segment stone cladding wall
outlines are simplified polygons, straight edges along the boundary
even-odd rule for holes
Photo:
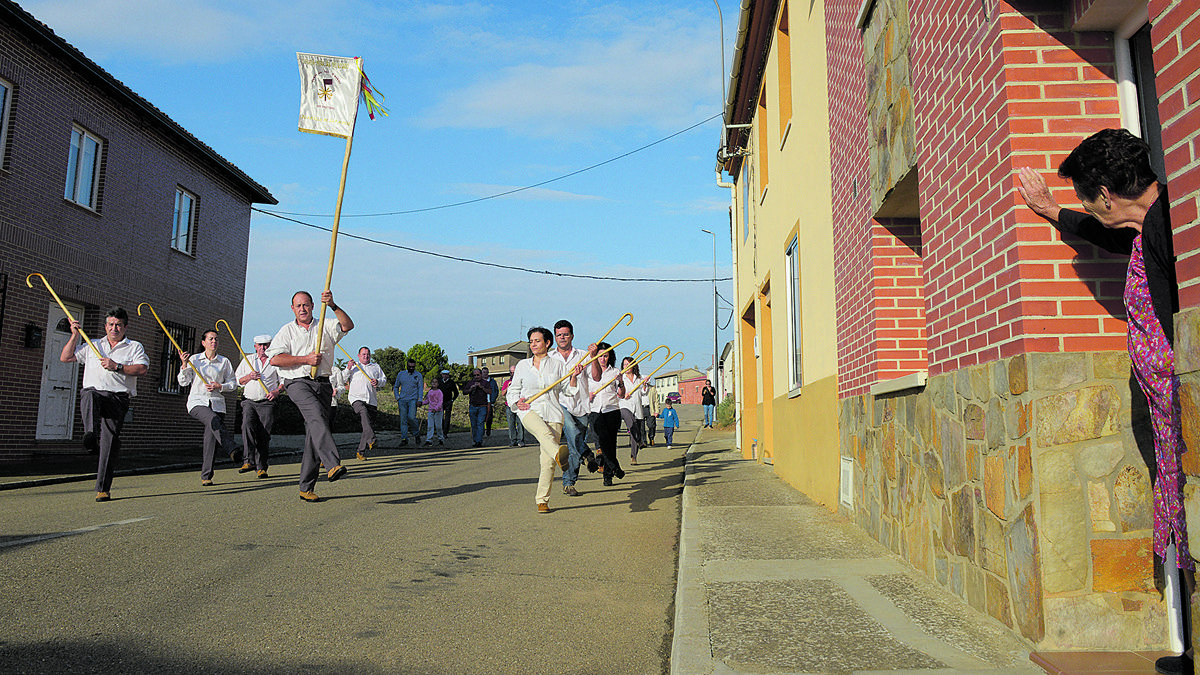
[[[1163,649],[1167,633],[1165,610],[1153,585],[1151,482],[1134,433],[1129,360],[1125,352],[1100,352],[1020,355],[931,377],[924,388],[882,397],[856,396],[840,400],[841,452],[854,460],[853,508],[843,503],[839,509],[886,546],[970,604],[1007,625],[1039,649]]]

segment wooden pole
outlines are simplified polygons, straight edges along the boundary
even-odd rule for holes
[[[349,163],[352,148],[354,129],[352,125],[351,132],[347,137],[346,145],[338,192],[332,229],[330,251],[325,282],[322,290],[331,289],[331,284],[341,212]],[[327,306],[322,302],[315,349],[315,353],[320,353],[323,339],[323,330],[326,311]],[[316,376],[318,366],[313,366],[310,373],[312,377]]]
[[[29,287],[34,288],[31,279],[35,276],[39,277],[56,302],[62,310],[70,322],[74,323],[76,320],[42,274],[35,272],[28,275],[26,280]],[[100,361],[104,358],[98,349],[81,327],[79,332]]]

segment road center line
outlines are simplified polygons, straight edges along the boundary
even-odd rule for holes
[[[87,533],[108,527],[130,524],[142,521],[148,520],[152,517],[141,517],[105,524],[96,525],[69,531],[42,535],[11,541],[0,543],[0,549],[10,547],[23,545],[48,540]]]

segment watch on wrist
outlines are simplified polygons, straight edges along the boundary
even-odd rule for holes
[[[123,374],[123,364],[118,363],[116,366],[115,370],[118,374],[119,373]]]

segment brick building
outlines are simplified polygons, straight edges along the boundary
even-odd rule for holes
[[[1139,433],[1136,391],[1131,390],[1122,298],[1125,261],[1058,232],[1024,207],[1014,187],[1019,166],[1041,169],[1067,207],[1078,202],[1053,169],[1081,139],[1102,128],[1124,126],[1147,139],[1170,190],[1181,297],[1175,340],[1183,386],[1189,509],[1200,514],[1200,263],[1200,168],[1195,148],[1200,108],[1189,91],[1200,84],[1200,8],[1195,3],[1082,0],[965,3],[942,0],[830,0],[789,10],[787,0],[752,0],[744,5],[731,78],[721,168],[732,177],[734,261],[741,319],[737,335],[739,443],[748,457],[751,437],[785,479],[848,516],[885,545],[978,609],[1003,622],[1039,649],[1147,649],[1167,646],[1165,614],[1151,577],[1149,439]]]
[[[223,317],[239,332],[242,315],[251,203],[277,203],[269,192],[11,1],[0,0],[0,255],[0,395],[0,459],[23,459],[39,453],[79,452],[82,432],[76,399],[83,371],[77,364],[61,364],[57,358],[70,332],[65,317],[37,278],[32,289],[24,283],[30,272],[42,273],[93,339],[103,338],[103,316],[109,306],[123,305],[131,316],[128,335],[144,345],[152,365],[131,405],[133,420],[122,435],[125,448],[132,451],[172,444],[199,444],[199,425],[187,415],[174,377],[179,363],[152,316],[137,317],[139,303],[149,302],[186,348],[194,351],[201,333]],[[238,353],[227,338],[220,351],[232,360]]]

